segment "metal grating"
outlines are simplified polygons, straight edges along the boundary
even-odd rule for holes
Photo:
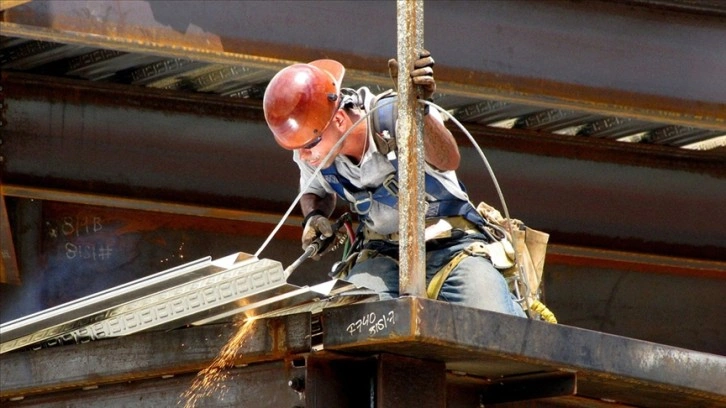
[[[227,65],[204,63],[182,58],[165,58],[151,55],[8,37],[0,37],[0,69],[62,77],[66,77],[188,92],[206,93],[231,97],[261,99],[266,85],[276,71],[240,65]],[[446,109],[451,110],[460,121],[502,128],[513,128],[533,130],[544,133],[608,139],[616,141],[706,150],[718,149],[726,146],[726,140],[722,132],[645,122],[619,117],[605,117],[575,110],[554,109],[487,99],[463,101],[455,96],[440,94],[435,101]]]
[[[241,315],[252,317],[279,315],[301,311],[322,310],[324,306],[339,305],[369,299],[373,294],[344,281],[333,280],[311,287],[300,287],[287,283],[281,263],[267,259],[259,259],[246,253],[238,253],[213,261],[209,258],[200,259],[141,279],[0,325],[0,354],[27,347],[38,348],[87,342],[100,339],[123,336],[151,329],[158,330],[223,321]]]

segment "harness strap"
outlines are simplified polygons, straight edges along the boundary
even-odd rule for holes
[[[360,189],[351,184],[349,180],[339,175],[334,165],[320,171],[325,179],[336,192],[340,196],[351,202],[353,211],[363,217],[367,215],[374,201],[392,208],[397,208],[398,202],[398,160],[394,159],[389,162],[394,166],[395,171],[388,175],[382,184],[374,190]],[[426,193],[438,200],[429,202],[426,214],[426,218],[452,216],[459,215],[479,226],[484,226],[488,224],[475,208],[467,201],[459,199],[446,189],[442,183],[427,172],[424,176]]]
[[[429,299],[437,299],[445,281],[450,275],[454,268],[456,268],[463,259],[469,255],[466,250],[462,250],[456,255],[443,267],[436,273],[427,286],[426,294]]]
[[[449,217],[445,217],[429,218],[425,220],[425,241],[428,242],[434,240],[448,239],[455,235],[460,236],[478,233],[482,233],[477,225],[462,216],[453,216]],[[358,233],[362,238],[362,242],[365,243],[372,241],[385,241],[391,243],[397,244],[399,240],[399,233],[395,232],[388,234],[380,234],[370,228],[363,223],[361,228]]]
[[[434,275],[427,287],[427,297],[431,299],[437,299],[439,295],[444,283],[454,269],[468,256],[478,256],[489,257],[490,252],[488,246],[478,241],[471,244],[459,252],[445,265]]]
[[[432,299],[437,299],[441,289],[445,281],[464,258],[468,256],[478,256],[488,258],[496,269],[502,271],[514,266],[512,249],[508,241],[503,240],[485,244],[481,241],[477,241],[472,243],[454,256],[450,261],[437,272],[431,280],[427,288],[427,296]]]
[[[397,142],[395,138],[391,137],[386,137],[382,134],[374,131],[373,135],[374,141],[379,152],[384,155],[388,155],[391,152],[397,152]]]

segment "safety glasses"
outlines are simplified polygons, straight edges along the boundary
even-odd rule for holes
[[[312,149],[318,145],[322,140],[322,132],[321,135],[317,137],[310,142],[301,147],[301,149],[305,149],[308,150]]]

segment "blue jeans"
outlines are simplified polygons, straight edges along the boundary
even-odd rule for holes
[[[492,264],[488,258],[480,256],[467,256],[462,260],[445,281],[437,299],[451,303],[518,316],[527,317],[521,307],[514,299],[503,276]],[[345,280],[378,293],[381,299],[391,299],[399,296],[399,271],[397,247],[393,245],[380,243],[379,254],[356,264],[350,271]],[[433,276],[458,253],[479,237],[476,235],[470,235],[438,247],[426,248],[426,285],[428,285]]]

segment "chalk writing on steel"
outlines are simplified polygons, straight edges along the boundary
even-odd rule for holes
[[[63,247],[65,257],[70,260],[84,260],[101,261],[108,260],[114,252],[113,247],[105,239],[99,240],[98,234],[101,234],[104,227],[101,217],[95,216],[78,215],[76,216],[67,216],[55,221],[50,221],[46,222],[49,237],[54,240],[63,239],[66,241]]]
[[[395,312],[392,310],[379,316],[374,312],[367,313],[360,318],[348,325],[346,329],[350,334],[351,336],[366,332],[370,335],[376,334],[396,324],[396,317]]]

